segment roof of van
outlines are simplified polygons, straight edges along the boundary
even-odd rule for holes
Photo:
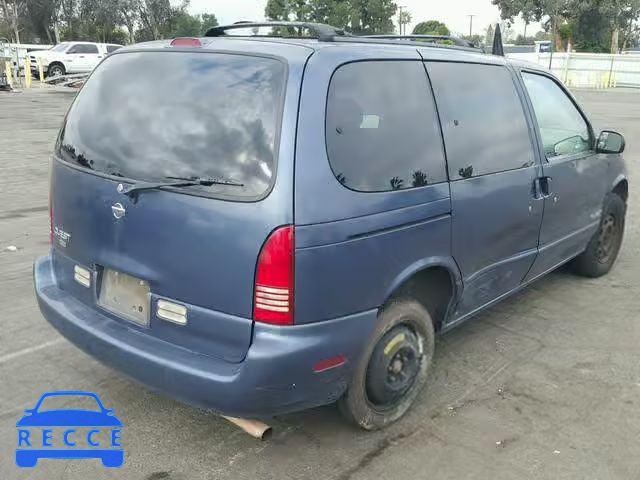
[[[535,70],[545,70],[539,65],[517,59],[511,59],[469,49],[464,49],[445,45],[414,42],[396,42],[388,40],[373,42],[368,38],[359,43],[356,37],[351,37],[348,42],[340,41],[332,42],[309,38],[256,37],[234,36],[229,35],[221,37],[200,37],[201,49],[207,51],[251,52],[257,50],[263,51],[271,49],[273,54],[288,58],[286,51],[298,48],[320,52],[327,49],[342,49],[350,51],[352,56],[355,49],[365,51],[374,48],[381,50],[387,50],[418,51],[425,60],[453,61],[500,65],[511,64]],[[130,50],[165,48],[170,47],[173,40],[158,40],[140,43],[121,48],[118,52],[125,52]]]

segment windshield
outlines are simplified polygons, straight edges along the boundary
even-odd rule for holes
[[[51,48],[50,51],[59,52],[63,52],[69,47],[69,43],[61,43]]]
[[[275,176],[275,146],[283,99],[285,67],[282,62],[272,59],[242,55],[195,52],[134,52],[109,56],[94,73],[79,94],[70,111],[58,141],[57,152],[62,159],[101,173],[146,182],[162,182],[171,177],[212,179],[242,184],[241,187],[220,184],[190,186],[187,191],[257,198],[268,190]]]

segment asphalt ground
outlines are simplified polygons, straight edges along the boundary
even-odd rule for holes
[[[73,95],[50,89],[35,89],[21,93],[0,93],[0,479],[237,479],[495,479],[640,479],[640,232],[634,182],[640,160],[640,90],[580,91],[576,94],[598,127],[619,130],[627,137],[631,188],[627,233],[619,261],[609,276],[595,280],[577,278],[565,269],[554,273],[439,339],[431,383],[407,416],[383,432],[363,433],[342,422],[334,407],[326,407],[273,419],[274,436],[262,444],[222,419],[151,392],[98,363],[67,342],[41,318],[33,293],[31,270],[34,259],[48,251],[48,159],[61,121]],[[26,408],[32,408],[43,392],[70,389],[96,392],[123,422],[124,467],[110,471],[102,467],[99,460],[41,460],[34,469],[17,469],[13,459],[18,437],[15,424]]]

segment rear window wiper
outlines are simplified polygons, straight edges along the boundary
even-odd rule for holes
[[[186,177],[165,177],[176,181],[168,182],[142,182],[122,187],[118,189],[119,193],[132,196],[140,192],[160,189],[166,187],[179,188],[193,186],[207,186],[220,185],[238,187],[244,187],[244,184],[236,182],[216,179],[212,178]]]

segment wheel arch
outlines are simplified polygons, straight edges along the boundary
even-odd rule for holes
[[[614,181],[613,186],[611,192],[619,196],[627,203],[628,199],[629,190],[628,179],[621,175]]]
[[[425,307],[432,317],[436,331],[440,330],[445,320],[450,307],[457,301],[462,291],[462,281],[460,273],[454,260],[450,258],[429,258],[413,264],[398,275],[387,292],[384,304],[395,298],[402,297],[410,297],[415,299]]]
[[[56,65],[60,65],[66,73],[67,69],[63,61],[59,60],[53,60],[55,61],[51,61],[48,65],[47,68],[48,72],[52,67]]]

